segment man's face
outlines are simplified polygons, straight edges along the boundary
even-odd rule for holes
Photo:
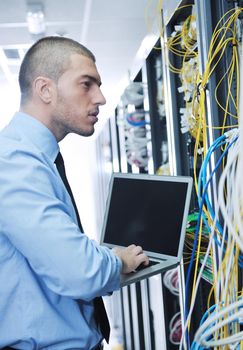
[[[91,59],[85,56],[77,54],[73,54],[70,58],[70,66],[60,77],[56,85],[56,97],[53,110],[52,117],[53,126],[61,137],[61,138],[71,132],[84,136],[89,136],[93,134],[94,130],[94,125],[98,120],[97,116],[99,112],[99,106],[104,105],[106,101],[100,89],[101,80],[95,64]]]

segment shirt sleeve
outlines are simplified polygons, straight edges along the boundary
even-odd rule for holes
[[[69,196],[63,185],[54,165],[46,163],[42,157],[30,152],[16,151],[0,157],[0,195],[1,229],[13,245],[27,260],[30,266],[51,290],[58,294],[74,298],[79,298],[88,301],[99,295],[106,295],[119,288],[120,282],[121,261],[107,248],[99,246],[96,242],[91,240],[80,231],[72,215],[73,210]]]

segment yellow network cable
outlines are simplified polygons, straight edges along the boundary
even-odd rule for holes
[[[195,50],[195,45],[196,41],[195,32],[193,37],[190,30],[191,27],[190,24],[195,22],[195,16],[189,15],[181,27],[181,32],[177,32],[176,34],[169,37],[166,43],[166,46],[169,51],[175,55],[183,58],[182,62],[182,66],[179,68],[175,67],[169,60],[169,69],[173,72],[177,74],[179,74],[183,71],[184,63],[190,59],[191,58],[193,58],[197,56],[197,52]],[[182,8],[178,8],[178,10],[180,9]],[[191,6],[193,5],[188,5]]]
[[[224,308],[231,303],[232,299],[232,296],[230,300],[230,298],[227,294],[223,287],[224,287],[225,279],[225,271],[227,268],[228,260],[228,256],[230,249],[232,253],[232,248],[234,248],[234,244],[229,244],[228,248],[227,246],[228,251],[218,271],[217,276],[211,289],[209,293],[208,300],[208,309],[210,309],[210,301],[212,297],[213,292],[215,292],[216,286],[217,281],[220,281],[222,286],[221,295],[225,294],[227,296],[219,303],[218,307],[219,307],[218,311],[219,311],[223,308]],[[238,266],[237,262],[238,258],[238,254],[236,254],[234,258],[235,260],[233,266],[234,264],[234,270],[230,272],[229,278],[229,282],[226,287],[230,291],[236,288],[237,290],[237,286],[235,286],[235,275],[238,276],[238,272],[237,270]],[[214,336],[215,339],[221,339],[226,337],[229,336],[228,329],[228,327],[224,326],[221,328],[219,328]],[[226,314],[222,320],[227,318],[229,314]],[[237,324],[232,326],[237,327]],[[235,329],[235,332],[239,330]],[[234,299],[234,294],[233,297]],[[215,301],[215,296],[214,299]]]
[[[182,35],[182,47],[184,47],[185,45],[186,50],[192,52],[192,54],[197,54],[194,52],[196,41],[197,43],[197,38],[196,25],[193,26],[192,23],[195,23],[196,18],[195,15],[191,15],[189,16],[188,16],[183,25],[182,28],[181,37]]]
[[[181,91],[184,91],[185,111],[181,118],[182,130],[188,130],[191,135],[195,138],[197,133],[198,128],[201,129],[198,124],[198,104],[196,99],[191,100],[196,91],[197,87],[198,67],[196,47],[196,20],[195,15],[189,15],[181,26],[181,31],[171,35],[166,44],[167,49],[176,56],[181,57],[181,68],[175,67],[169,60],[169,68],[174,74],[179,74],[182,83]],[[202,142],[202,132],[200,138]]]
[[[215,295],[212,294],[215,294],[215,281],[211,288],[209,292],[207,303],[207,308],[210,309],[211,303],[212,297],[214,301],[215,299]],[[214,275],[213,276],[214,278]]]
[[[218,83],[215,90],[215,99],[217,103],[224,112],[224,120],[223,127],[226,128],[226,119],[227,115],[229,115],[233,117],[238,119],[237,115],[233,114],[232,113],[228,111],[229,99],[231,98],[232,101],[235,107],[235,109],[237,109],[238,103],[238,97],[237,95],[237,100],[235,102],[231,93],[231,89],[234,71],[236,70],[237,74],[237,90],[236,88],[237,92],[239,88],[239,67],[238,56],[237,52],[234,52],[238,49],[234,48],[233,49],[233,56],[229,66],[224,74]],[[225,108],[219,101],[217,95],[219,87],[221,86],[227,76],[229,77],[228,82],[228,86],[229,94],[228,94]]]
[[[201,78],[201,82],[199,98],[200,113],[201,117],[199,123],[203,125],[203,156],[206,156],[207,146],[207,140],[206,127],[209,127],[206,124],[205,101],[205,90],[210,77],[222,58],[228,45],[233,44],[233,53],[231,62],[226,72],[217,85],[215,92],[216,101],[224,112],[224,118],[223,125],[213,126],[213,128],[222,129],[222,134],[226,128],[232,128],[232,125],[226,126],[226,117],[232,115],[228,110],[229,100],[231,99],[237,111],[238,103],[239,79],[239,69],[237,47],[238,43],[236,39],[236,25],[233,26],[234,30],[230,27],[240,13],[240,11],[236,11],[237,14],[233,13],[223,26],[219,29],[219,23],[216,27],[213,34],[209,50],[207,63],[203,74]],[[217,98],[217,90],[227,75],[228,81],[228,93],[226,101],[226,106],[224,107],[220,104]],[[232,89],[232,82],[234,71],[236,75],[237,87],[237,92],[236,101],[234,101],[231,91]],[[195,146],[194,173],[195,181],[196,179],[196,169],[198,148],[201,147],[198,139]],[[231,38],[226,38],[226,34],[232,33]],[[221,18],[225,18],[226,14]],[[233,12],[231,10],[227,13]],[[237,115],[233,117],[237,118]]]
[[[214,32],[209,50],[208,61],[205,71],[202,77],[196,80],[201,81],[201,91],[205,90],[208,80],[223,56],[226,48],[230,43],[237,46],[237,41],[235,40],[236,24],[236,20],[241,11],[241,9],[237,11],[231,10],[224,15],[216,27]],[[188,35],[191,21],[196,17],[191,15],[190,14],[183,24],[181,33],[177,33],[174,37],[169,38],[166,45],[169,51],[175,54],[175,55],[183,57],[183,63],[191,56],[195,56],[196,52],[193,50],[195,42],[195,39],[193,39]],[[232,126],[226,126],[226,117],[231,113],[227,110],[230,98],[237,107],[238,105],[238,98],[237,96],[235,103],[231,93],[233,73],[235,69],[239,72],[237,60],[238,62],[237,47],[233,45],[233,53],[234,51],[232,62],[229,69],[222,80],[217,84],[216,92],[224,79],[229,72],[228,87],[229,94],[227,95],[226,107],[220,106],[225,112],[224,122],[222,126],[212,126],[223,130]],[[169,66],[174,73],[180,74],[183,69],[183,64],[181,68],[174,67],[170,61]],[[203,145],[197,145],[201,148],[205,149],[204,156],[206,152],[205,144],[207,140],[206,131],[204,127],[204,136],[202,137],[205,141]],[[221,22],[232,12],[233,13],[227,20],[224,25],[220,27]],[[204,110],[202,107],[202,117],[200,122],[206,123]],[[231,31],[233,34],[232,38],[226,39],[226,33]],[[178,45],[183,41],[185,48],[178,48]],[[177,8],[178,11],[184,8],[193,5],[187,5]],[[202,95],[200,107],[205,101],[205,97]],[[159,1],[157,8],[161,9],[161,4]],[[237,72],[237,84],[238,86],[239,75]],[[217,96],[215,101],[219,102]],[[231,29],[231,25],[233,25],[233,30]],[[216,56],[220,53],[219,57]],[[201,126],[199,126],[200,130]]]
[[[227,71],[223,78],[221,79],[216,88],[216,94],[220,84],[221,84],[224,78],[228,75],[228,95],[226,101],[226,107],[228,107],[229,99],[233,100],[233,102],[237,110],[238,102],[238,96],[236,96],[236,101],[234,101],[231,91],[233,74],[236,72],[237,84],[237,92],[238,94],[239,79],[238,58],[237,47],[238,43],[236,37],[236,26],[235,22],[240,13],[241,12],[237,11],[231,15],[222,28],[218,28],[219,24],[216,26],[212,39],[211,44],[209,49],[208,60],[204,74],[202,78],[202,84],[204,88],[208,80],[213,72],[220,61],[226,49],[229,45],[233,45],[233,53],[231,62]],[[228,108],[225,108],[219,104],[220,106],[225,112],[224,122],[222,126],[214,126],[212,127],[226,129],[226,119],[227,115],[230,115]],[[228,38],[226,38],[226,35],[230,35],[228,34],[233,34]],[[233,22],[233,29],[230,27]],[[223,16],[224,19],[227,14]],[[216,99],[217,103],[218,101],[217,97]],[[232,10],[228,12],[229,14]],[[219,55],[219,57],[216,56]]]
[[[222,126],[214,126],[215,129],[222,129],[222,133],[224,133],[225,129],[230,128],[232,128],[232,125],[226,125],[227,120],[226,120],[228,115],[237,120],[238,120],[238,118],[237,114],[232,114],[228,109],[230,100],[231,100],[233,104],[236,111],[237,111],[238,105],[238,96],[236,96],[236,102],[234,99],[231,92],[232,88],[232,86],[233,76],[236,71],[236,78],[237,86],[236,91],[239,91],[239,67],[237,50],[234,46],[233,48],[233,52],[232,59],[228,68],[224,75],[220,80],[216,87],[215,92],[215,99],[220,108],[224,111],[224,117]],[[218,102],[217,94],[219,87],[222,83],[227,75],[228,79],[228,83],[227,85],[228,91],[228,95],[227,95],[225,107],[221,105],[219,101]],[[237,124],[234,126],[238,126],[238,122]]]

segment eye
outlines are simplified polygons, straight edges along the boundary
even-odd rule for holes
[[[86,89],[90,88],[92,83],[89,81],[85,81],[81,82],[81,85],[85,87]]]

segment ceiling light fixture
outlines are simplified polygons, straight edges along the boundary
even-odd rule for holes
[[[28,11],[27,9],[27,14],[26,18],[28,26],[29,33],[33,35],[39,35],[44,34],[46,29],[45,22],[45,17],[44,13],[43,4],[39,2],[28,2],[27,5]]]

